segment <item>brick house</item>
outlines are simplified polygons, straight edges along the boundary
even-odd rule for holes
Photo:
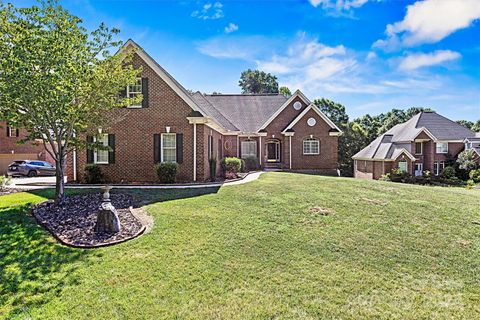
[[[41,141],[36,142],[28,141],[22,144],[18,144],[21,140],[25,140],[27,136],[27,132],[22,129],[16,129],[11,127],[4,121],[0,121],[0,175],[6,174],[8,166],[10,163],[16,160],[41,160],[53,163],[52,159],[48,152],[45,149]]]
[[[313,170],[326,173],[335,173],[338,165],[338,138],[343,132],[298,90],[289,98],[279,94],[227,94],[211,95],[189,92],[133,41],[129,40],[120,51],[135,50],[132,62],[135,68],[142,67],[141,75],[136,85],[126,88],[126,94],[131,97],[141,93],[143,97],[142,104],[115,110],[111,114],[112,123],[104,128],[98,128],[104,144],[110,146],[113,151],[95,150],[74,152],[67,160],[67,173],[69,180],[79,180],[86,164],[95,163],[99,165],[110,182],[152,182],[156,180],[154,163],[172,161],[179,163],[177,180],[183,182],[208,180],[210,176],[208,159],[215,157],[218,161],[227,156],[241,157],[256,156],[262,167],[272,167],[293,170]]]
[[[372,179],[378,179],[384,174],[388,173],[394,168],[398,168],[411,174],[418,176],[427,170],[436,175],[441,174],[447,160],[455,158],[466,148],[473,148],[480,154],[480,135],[434,112],[424,111],[416,115],[406,122],[395,126],[380,136],[366,147],[352,157],[354,161],[354,174],[355,178]]]

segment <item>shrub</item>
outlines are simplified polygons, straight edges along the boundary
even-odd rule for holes
[[[94,164],[87,164],[84,169],[83,181],[87,184],[98,184],[103,183],[105,182],[105,178],[101,169],[98,165]]]
[[[410,174],[408,172],[404,172],[399,169],[399,168],[395,168],[391,170],[390,175],[390,180],[393,182],[400,182],[407,183],[411,182],[412,179]]]
[[[176,182],[176,178],[178,166],[177,163],[173,162],[162,162],[164,163],[159,163],[155,165],[155,171],[157,175],[157,177],[160,183],[174,183]]]
[[[443,182],[445,184],[453,186],[461,186],[466,185],[466,182],[460,179],[455,176],[454,176],[450,178],[446,178]]]
[[[476,170],[471,170],[469,174],[470,179],[475,183],[480,183],[480,169],[474,169]]]
[[[244,169],[246,172],[258,170],[260,167],[259,160],[258,158],[254,156],[249,156],[251,157],[246,157],[244,160],[245,165],[245,169]]]
[[[209,159],[210,175],[210,179],[212,182],[216,180],[217,166],[217,162],[216,158],[211,158]]]
[[[240,159],[241,163],[241,167],[240,172],[246,172],[246,164],[244,159]]]
[[[466,186],[468,189],[472,189],[475,185],[475,182],[471,179],[467,181]]]
[[[455,168],[451,166],[446,166],[442,172],[442,177],[447,178],[445,179],[450,179],[455,177],[456,173]]]
[[[222,163],[222,167],[226,176],[227,173],[231,173],[235,174],[241,171],[241,161],[239,158],[233,157],[227,157],[223,159]]]
[[[378,179],[381,181],[391,181],[390,174],[391,173],[386,173],[388,174],[384,174]]]

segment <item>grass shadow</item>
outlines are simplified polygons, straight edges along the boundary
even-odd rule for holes
[[[112,190],[112,193],[118,192],[131,194],[134,198],[137,205],[141,206],[151,204],[158,202],[163,202],[183,199],[201,196],[209,194],[217,193],[220,187],[208,187],[204,188],[198,188],[176,189],[126,189],[116,188]]]
[[[25,203],[20,205],[0,206],[0,318],[14,318],[21,315],[27,316],[30,309],[40,306],[59,294],[64,287],[78,282],[74,271],[79,265],[78,261],[84,261],[90,253],[84,250],[73,249],[59,245],[45,230],[39,226],[30,214],[31,203]],[[35,194],[46,194],[44,192]]]
[[[31,208],[33,204],[54,197],[55,189],[41,189],[10,195],[11,198],[0,205],[0,318],[17,318],[29,317],[31,309],[40,307],[60,294],[64,288],[79,283],[79,278],[74,272],[93,255],[100,255],[99,251],[84,250],[72,248],[61,245],[45,230],[41,227],[31,215]],[[115,189],[111,191],[131,194],[138,205],[144,205],[159,202],[195,197],[218,192],[219,187],[211,187],[207,188],[173,189]],[[84,193],[100,193],[99,189],[66,189],[66,196]]]

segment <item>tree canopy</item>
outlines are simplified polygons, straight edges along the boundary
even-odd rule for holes
[[[324,113],[338,126],[343,128],[347,125],[349,118],[346,112],[345,106],[328,99],[323,98],[319,99],[316,99],[312,102]]]
[[[102,24],[90,34],[82,25],[82,20],[68,12],[55,1],[40,1],[38,6],[26,8],[17,8],[11,5],[0,4],[0,119],[6,120],[13,127],[26,129],[28,133],[27,140],[40,139],[57,164],[57,180],[56,197],[57,201],[63,201],[63,173],[66,156],[73,148],[93,148],[81,138],[82,134],[93,128],[108,128],[108,111],[116,107],[125,106],[137,101],[121,97],[118,93],[128,85],[135,83],[139,70],[134,70],[129,63],[131,56],[111,55],[109,50],[118,48],[122,43],[112,38],[120,31],[111,29]]]
[[[242,72],[239,81],[239,85],[242,89],[242,93],[258,94],[259,93],[279,93],[279,87],[276,76],[270,74],[263,71],[249,69]]]
[[[279,89],[279,93],[282,94],[287,97],[290,97],[292,94],[289,88],[285,86],[281,86]]]

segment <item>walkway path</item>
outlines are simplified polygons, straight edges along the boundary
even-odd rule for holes
[[[263,172],[252,172],[242,179],[229,182],[219,183],[192,184],[178,185],[112,185],[112,188],[121,189],[182,189],[197,188],[220,187],[244,184],[258,179]],[[51,188],[55,188],[55,181],[50,181],[52,178],[47,178],[43,179],[37,178],[37,180],[27,179],[22,179],[20,180],[14,179],[14,185],[8,186],[12,188],[27,190],[33,190]],[[66,185],[66,188],[79,189],[99,188],[102,186],[96,185]]]

